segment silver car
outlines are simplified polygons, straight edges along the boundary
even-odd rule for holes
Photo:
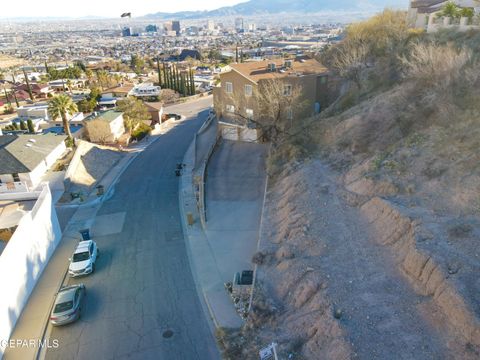
[[[85,287],[82,283],[78,285],[74,285],[61,288],[56,296],[54,305],[51,313],[50,320],[51,324],[55,326],[68,324],[77,320],[81,314],[81,306],[83,302],[85,294]]]

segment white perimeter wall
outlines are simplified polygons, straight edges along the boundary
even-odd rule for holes
[[[0,339],[8,339],[30,295],[53,252],[61,239],[61,231],[55,210],[52,203],[52,199],[48,184],[43,189],[33,209],[22,218],[19,225],[0,257]],[[4,349],[0,348],[0,359],[3,355]]]

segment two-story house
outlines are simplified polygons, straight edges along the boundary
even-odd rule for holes
[[[254,95],[265,84],[272,80],[283,87],[283,92],[287,97],[295,87],[301,91],[300,101],[306,105],[300,109],[286,109],[286,117],[293,119],[307,117],[319,112],[329,104],[331,95],[329,90],[330,74],[327,68],[314,59],[304,56],[293,59],[282,59],[230,64],[230,71],[220,74],[220,84],[213,89],[214,101],[214,106],[217,116],[224,119],[239,117],[255,120],[260,114],[261,104],[257,104],[259,97]],[[293,113],[297,111],[302,113]]]

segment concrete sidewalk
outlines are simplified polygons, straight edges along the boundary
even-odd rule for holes
[[[193,186],[194,150],[194,143],[193,141],[186,153],[183,161],[186,166],[181,179],[180,184],[179,198],[181,215],[183,219],[182,224],[185,236],[187,248],[193,274],[199,295],[204,301],[209,313],[216,328],[237,328],[243,325],[243,321],[239,316],[235,310],[231,300],[224,287],[220,270],[216,262],[214,255],[207,238],[201,226],[199,213],[197,208]],[[195,221],[193,225],[187,225],[187,213],[193,214]]]
[[[152,143],[159,139],[160,135],[172,128],[175,124],[165,123],[148,138],[132,147],[127,155],[120,161],[101,179],[100,184],[105,187],[105,195],[97,197],[96,190],[92,192],[84,203],[77,205],[63,205],[62,207],[72,207],[75,211],[65,228],[60,242],[34,289],[20,317],[10,338],[15,339],[43,339],[50,326],[48,321],[55,295],[63,284],[66,278],[69,263],[69,259],[81,237],[79,230],[92,227],[97,213],[105,200],[113,194],[115,184],[120,176],[135,158],[139,154]],[[42,358],[43,352],[35,347],[26,347],[22,348],[7,349],[4,356],[5,360],[21,360]]]
[[[253,268],[251,258],[257,248],[258,232],[266,178],[264,166],[266,147],[258,144],[234,143],[222,144],[213,156],[209,168],[209,174],[207,182],[207,202],[208,220],[206,232],[201,227],[192,181],[192,171],[194,160],[193,142],[183,160],[187,166],[180,183],[180,207],[184,220],[183,222],[189,256],[199,292],[204,299],[216,328],[237,328],[242,326],[244,322],[237,313],[230,297],[224,287],[224,283],[233,280],[234,273]],[[226,166],[225,162],[231,161],[230,156],[242,156],[246,154],[256,157],[248,156],[241,161]],[[195,222],[192,226],[187,225],[187,212],[194,216]],[[238,171],[244,175],[239,176]]]

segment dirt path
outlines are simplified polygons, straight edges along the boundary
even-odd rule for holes
[[[355,354],[362,359],[450,359],[445,344],[445,339],[432,324],[432,318],[426,318],[425,314],[436,317],[437,309],[429,303],[429,298],[417,296],[406,280],[397,270],[394,260],[388,250],[375,242],[366,221],[358,209],[350,207],[338,196],[339,192],[334,177],[328,176],[329,170],[318,162],[307,168],[306,179],[309,189],[317,189],[320,183],[324,190],[319,197],[314,216],[319,221],[313,222],[311,231],[319,235],[325,248],[319,262],[320,267],[328,279],[327,296],[333,302],[334,306],[342,311],[341,325],[345,329]]]

